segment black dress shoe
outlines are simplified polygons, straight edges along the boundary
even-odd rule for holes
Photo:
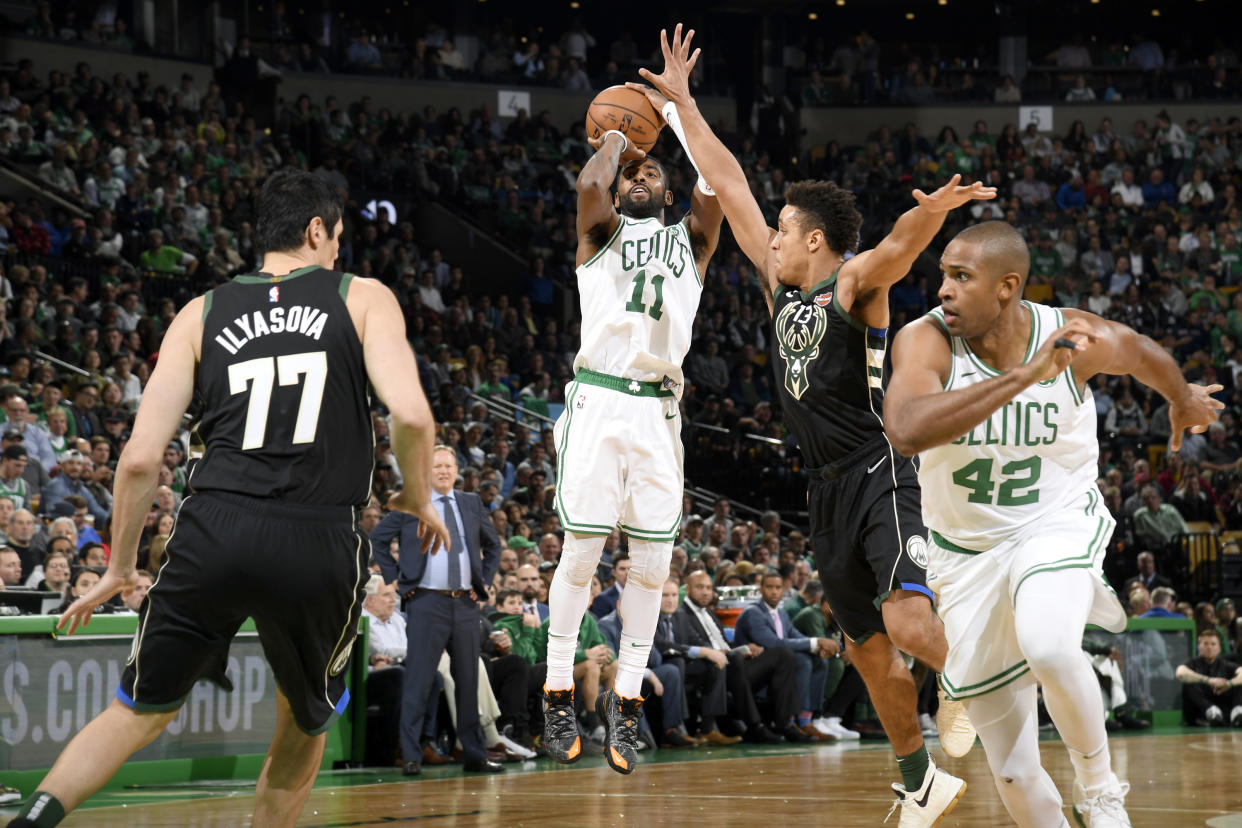
[[[408,776],[416,776],[421,774],[421,766],[418,762],[408,761],[403,764],[402,771],[403,775]]]
[[[463,762],[463,770],[467,772],[478,773],[499,773],[505,770],[504,765],[491,759],[468,759]]]
[[[1151,728],[1151,722],[1146,720],[1137,718],[1128,711],[1124,711],[1115,714],[1114,718],[1125,730],[1145,730]]]
[[[766,744],[776,744],[785,742],[783,737],[772,731],[761,723],[757,723],[746,729],[744,736],[744,740],[749,743]]]
[[[818,740],[814,737],[810,736],[803,732],[797,725],[790,723],[783,730],[782,734],[788,742],[795,743],[809,743]]]

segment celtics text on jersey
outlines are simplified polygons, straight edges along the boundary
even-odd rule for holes
[[[619,215],[617,228],[605,244],[576,270],[581,301],[581,346],[574,363],[575,372],[585,369],[604,374],[647,382],[665,382],[680,396],[683,377],[681,365],[690,346],[693,322],[701,295],[702,286],[686,221],[666,226],[655,218],[639,219]]]

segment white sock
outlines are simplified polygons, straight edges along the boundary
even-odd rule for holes
[[[618,604],[618,612],[622,620],[618,669],[613,688],[619,696],[634,698],[639,696],[656,626],[659,618],[662,588],[668,576],[672,547],[670,542],[641,541],[630,538],[630,568],[625,586]]]
[[[573,688],[573,667],[580,626],[590,598],[590,583],[599,561],[605,538],[579,535],[567,531],[560,561],[549,589],[549,626],[546,687],[550,690],[565,690]]]
[[[1072,748],[1066,747],[1075,770],[1077,780],[1084,789],[1090,790],[1098,788],[1109,783],[1112,777],[1110,752],[1106,741],[1094,751],[1084,754]]]
[[[1242,705],[1238,705],[1233,708],[1230,714],[1230,718],[1231,722],[1241,716],[1242,716]]]
[[[1223,712],[1220,707],[1213,705],[1206,710],[1206,718],[1209,720],[1223,720]]]

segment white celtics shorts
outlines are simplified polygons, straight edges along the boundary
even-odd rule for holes
[[[557,449],[557,484],[555,505],[564,529],[586,535],[607,535],[616,527],[633,539],[657,541],[674,541],[680,526],[683,495],[683,449],[680,437],[681,420],[676,397],[659,383],[634,381],[581,369],[565,390],[566,408],[556,422],[554,433]]]
[[[1039,573],[1071,569],[1087,569],[1097,584],[1088,621],[1112,632],[1124,631],[1127,620],[1122,606],[1102,575],[1104,552],[1116,524],[1096,491],[1088,491],[1059,513],[1039,521],[993,547],[982,551],[964,549],[931,531],[927,584],[938,596],[937,610],[945,626],[948,654],[941,683],[950,699],[970,699],[1014,682],[1030,683],[1034,681],[1017,639],[1014,616],[1014,601],[1025,580]]]

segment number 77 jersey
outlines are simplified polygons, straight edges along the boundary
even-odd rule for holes
[[[581,300],[581,346],[574,363],[575,373],[583,369],[633,380],[676,383],[669,388],[680,398],[683,379],[682,362],[691,343],[692,326],[702,292],[702,279],[698,272],[686,222],[664,226],[657,218],[639,219],[620,215],[617,229],[595,255],[576,269]]]
[[[919,475],[924,523],[944,540],[970,551],[983,551],[1046,516],[1057,513],[1096,488],[1098,453],[1095,409],[1089,388],[1080,393],[1072,366],[1054,379],[1031,385],[966,434],[951,443],[920,453]],[[952,358],[946,392],[983,382],[1000,374],[974,354],[966,340],[949,336],[939,307],[929,313],[951,342]],[[1060,310],[1024,302],[1032,325],[1024,361],[1029,361],[1044,341],[1065,323]]]
[[[374,442],[362,346],[345,301],[352,275],[310,266],[279,277],[263,273],[240,276],[205,295],[202,349],[195,390],[204,407],[197,431],[205,446],[203,456],[195,462],[188,483],[195,491],[222,490],[250,496],[326,506],[363,505],[368,498],[374,462]]]

